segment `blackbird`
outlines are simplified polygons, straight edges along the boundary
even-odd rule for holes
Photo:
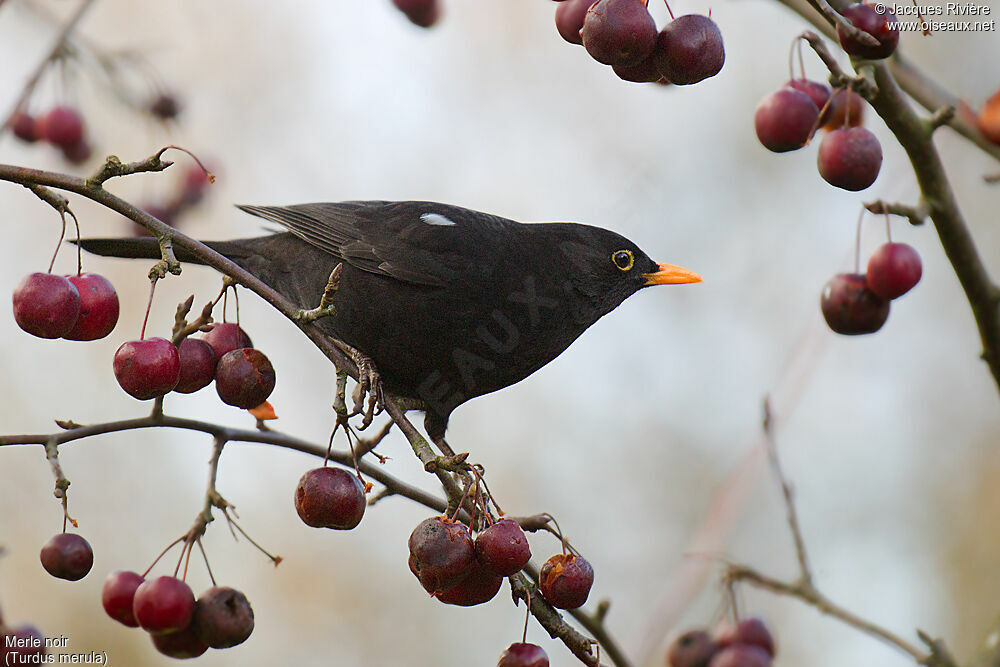
[[[388,393],[421,401],[426,410],[425,427],[434,440],[442,439],[451,411],[466,401],[520,381],[556,357],[597,320],[638,290],[651,285],[701,282],[700,276],[684,268],[654,262],[632,242],[611,230],[575,223],[524,223],[452,205],[418,201],[353,201],[279,206],[238,206],[245,212],[279,224],[289,231],[253,238],[206,243],[304,309],[317,305],[334,267],[342,265],[331,316],[316,320],[317,327],[372,360]],[[82,248],[101,255],[138,258],[160,258],[156,238],[83,239]],[[179,261],[199,261],[177,247]]]

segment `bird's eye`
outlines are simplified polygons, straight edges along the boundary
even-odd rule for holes
[[[631,270],[634,264],[634,257],[632,252],[628,250],[620,250],[613,253],[612,258],[613,263],[623,272]]]

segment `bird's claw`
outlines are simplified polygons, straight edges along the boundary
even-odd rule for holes
[[[381,413],[384,408],[384,398],[381,377],[370,358],[353,349],[351,356],[358,368],[358,381],[352,396],[354,406],[350,416],[363,415],[362,422],[358,430],[364,430],[371,424],[375,416]]]

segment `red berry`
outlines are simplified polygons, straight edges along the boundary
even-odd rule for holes
[[[912,289],[920,280],[922,273],[922,263],[919,255],[913,247],[902,243],[885,243],[873,253],[867,265],[866,278],[870,289],[884,299],[895,299]]]
[[[298,515],[305,524],[313,527],[346,530],[356,527],[360,522],[364,514],[366,506],[364,488],[357,476],[339,468],[331,467],[321,467],[309,471],[301,476],[295,492],[295,505]]]
[[[507,648],[501,655],[496,667],[549,667],[549,661],[547,655],[541,647],[534,644],[526,643],[514,643]]]
[[[411,570],[427,591],[433,594],[448,590],[459,583],[470,573],[475,562],[474,546],[467,527],[460,523],[439,516],[426,519],[419,524],[410,535],[408,542],[410,556],[409,563]]]
[[[880,144],[874,134],[862,127],[833,130],[824,137],[819,148],[817,161],[820,174],[830,184],[849,191],[857,191],[865,189],[874,183],[879,173],[882,161],[882,152]]]
[[[119,347],[115,354],[113,363],[114,373],[120,385],[127,393],[140,400],[145,400],[161,396],[171,391],[177,384],[180,372],[180,362],[177,349],[170,341],[157,337],[146,339],[126,342]]]
[[[812,81],[804,78],[788,80],[785,86],[807,94],[816,106],[818,110],[822,111],[831,97],[831,91],[829,87],[822,83]]]
[[[620,78],[626,81],[638,83],[652,83],[657,82],[661,79],[661,75],[655,63],[652,53],[637,64],[629,66],[624,66],[616,65],[612,67],[614,73]]]
[[[75,286],[65,277],[37,272],[25,277],[14,290],[12,300],[15,320],[21,329],[35,336],[48,339],[60,338],[72,330],[80,313],[81,303],[79,292]]]
[[[582,606],[587,600],[594,578],[593,568],[584,558],[571,554],[556,554],[548,559],[540,571],[540,589],[543,596],[553,606],[562,609],[573,609]]]
[[[253,347],[251,339],[237,324],[224,322],[214,324],[211,330],[206,333],[202,338],[212,346],[218,358],[222,358],[226,354],[232,350]]]
[[[656,41],[657,35],[655,23],[642,0],[598,0],[587,12],[581,34],[584,47],[595,60],[604,64],[625,67],[638,64],[651,52]]]
[[[73,144],[66,145],[61,147],[64,158],[72,164],[78,165],[87,161],[92,156],[92,146],[84,139]]]
[[[54,577],[74,581],[81,579],[89,573],[93,564],[93,551],[88,542],[81,535],[66,533],[54,535],[42,548],[40,554],[40,560],[45,570]]]
[[[712,639],[708,633],[702,630],[695,630],[684,633],[672,641],[668,649],[667,660],[668,667],[707,667],[712,658],[719,650],[718,644]]]
[[[821,296],[821,307],[825,320],[834,332],[846,335],[857,335],[877,332],[888,318],[890,308],[889,301],[871,291],[863,274],[849,274],[843,273],[835,276],[826,283]]]
[[[838,24],[837,33],[841,46],[848,54],[867,59],[880,59],[888,57],[895,51],[899,40],[899,32],[895,25],[898,18],[883,5],[870,5],[860,3],[847,6],[841,13],[848,22],[877,39],[880,44],[873,46],[863,44],[860,40],[848,35],[846,30]]]
[[[244,643],[254,629],[254,613],[245,595],[241,592],[229,587],[213,587],[201,594],[196,603],[192,624],[201,638],[209,647],[217,649],[229,648]]]
[[[772,657],[775,655],[775,645],[773,637],[763,621],[758,618],[749,618],[734,624],[727,624],[717,631],[716,638],[719,645],[725,647],[736,645],[746,645],[755,646],[764,650]]]
[[[569,43],[583,45],[581,33],[588,10],[595,4],[597,0],[567,0],[558,6],[555,13],[555,24],[560,35]]]
[[[530,548],[524,531],[515,520],[503,518],[481,532],[475,540],[476,555],[479,562],[500,576],[510,576],[521,570],[529,562],[531,555]]]
[[[37,124],[35,118],[26,112],[17,111],[11,120],[10,126],[14,135],[19,139],[28,143],[33,143],[39,139]]]
[[[754,117],[755,130],[759,140],[769,150],[780,153],[795,150],[804,146],[809,140],[820,111],[808,94],[792,88],[785,87],[767,96],[757,106]]]
[[[485,603],[494,598],[502,585],[503,577],[490,570],[478,562],[474,562],[468,574],[456,585],[444,591],[434,594],[440,601],[448,604],[460,606],[473,606]]]
[[[414,24],[424,28],[428,28],[435,24],[440,18],[440,7],[437,0],[392,0],[394,5]]]
[[[772,658],[766,651],[756,646],[739,644],[724,648],[712,658],[709,667],[771,667]]]
[[[38,125],[37,132],[40,137],[57,146],[64,148],[80,143],[84,138],[84,127],[82,118],[78,111],[70,107],[64,106],[57,106],[37,120]]]
[[[81,304],[79,316],[73,328],[62,337],[70,340],[81,341],[90,341],[100,339],[111,333],[117,323],[119,314],[119,300],[113,285],[101,275],[92,273],[84,273],[77,275],[66,276],[68,280],[76,287],[80,297]]]
[[[253,408],[264,403],[275,387],[275,373],[270,361],[262,352],[253,348],[242,348],[226,353],[219,361],[216,368],[216,387],[219,397],[227,404],[246,409]]]
[[[716,23],[706,16],[697,14],[682,15],[671,22],[659,33],[653,53],[657,68],[670,82],[679,85],[694,84],[717,74],[723,66],[725,59],[723,39]]]
[[[196,658],[204,654],[209,648],[208,644],[200,637],[194,624],[190,623],[183,629],[168,633],[155,633],[151,634],[152,641],[158,652],[169,657],[177,659],[187,659]]]
[[[841,88],[833,92],[831,100],[820,121],[824,129],[835,130],[847,126],[854,127],[864,125],[865,103],[862,97],[850,89]]]
[[[148,106],[149,112],[160,119],[167,120],[176,118],[180,112],[180,104],[176,96],[168,93],[160,93],[150,101]]]
[[[178,347],[180,366],[179,379],[173,391],[187,394],[197,391],[211,383],[215,377],[217,361],[215,352],[211,345],[201,339],[186,337]]]
[[[102,604],[107,614],[113,619],[129,627],[138,627],[139,623],[136,619],[133,610],[134,597],[137,589],[146,580],[140,575],[131,571],[118,570],[109,574],[104,583],[102,590]]]
[[[186,628],[190,623],[194,612],[195,600],[190,587],[182,580],[169,576],[163,576],[143,582],[135,592],[133,606],[134,616],[143,629],[153,634],[174,632]]]

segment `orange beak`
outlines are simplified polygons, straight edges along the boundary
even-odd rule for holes
[[[668,284],[681,284],[702,282],[701,276],[694,272],[678,266],[660,263],[656,272],[643,274],[643,277],[646,279],[645,286]]]

